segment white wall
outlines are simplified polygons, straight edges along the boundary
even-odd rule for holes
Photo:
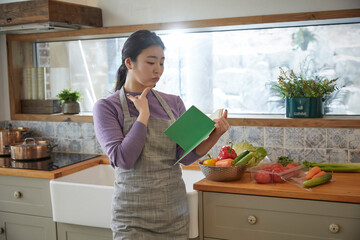
[[[249,16],[288,13],[302,12],[335,10],[360,8],[360,0],[270,0],[182,0],[110,0],[64,0],[62,1],[72,2],[102,8],[104,26],[113,26],[156,23],[194,20]],[[8,93],[7,66],[6,53],[6,43],[4,35],[0,34],[0,107],[0,120],[10,120]]]
[[[360,0],[150,0],[93,0],[61,0],[63,1],[74,2],[86,5],[100,7],[103,12],[103,22],[105,26],[112,26],[169,22],[206,19],[249,16],[275,14],[303,12],[347,9],[360,8]]]

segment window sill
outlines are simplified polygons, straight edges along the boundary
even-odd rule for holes
[[[316,128],[360,128],[360,116],[326,116],[322,118],[286,118],[285,115],[241,115],[231,116],[230,114],[229,121],[230,125],[235,126],[253,126],[276,127],[293,127]]]
[[[327,116],[323,118],[287,118],[283,115],[230,115],[228,119],[231,126],[277,127],[293,127],[316,128],[360,128],[360,116]],[[12,115],[12,120],[24,121],[34,121],[57,122],[88,122],[92,123],[93,121],[92,113],[86,112],[87,113],[73,114],[75,115],[59,114],[53,114],[49,115],[41,114],[16,114]]]

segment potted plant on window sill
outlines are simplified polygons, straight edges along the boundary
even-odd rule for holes
[[[58,92],[57,97],[59,101],[60,101],[62,106],[62,110],[63,114],[78,114],[80,111],[80,105],[78,101],[82,98],[82,96],[80,92],[75,90],[68,89],[64,89],[59,93]]]
[[[311,78],[307,78],[301,74],[296,75],[292,69],[289,74],[281,68],[277,83],[273,85],[275,92],[279,93],[285,100],[286,110],[286,117],[293,118],[321,118],[324,113],[324,106],[325,96],[330,94],[337,90],[336,84],[337,78],[330,80],[324,77],[317,75]]]

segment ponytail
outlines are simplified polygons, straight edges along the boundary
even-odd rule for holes
[[[117,71],[117,80],[116,82],[115,91],[120,90],[125,83],[126,78],[128,69],[127,68],[124,62],[123,62]]]
[[[117,72],[117,79],[116,83],[115,90],[116,91],[121,89],[125,83],[128,70],[125,64],[125,59],[130,58],[132,62],[136,62],[138,56],[143,50],[148,48],[152,46],[160,46],[164,49],[166,49],[161,39],[153,32],[146,30],[139,30],[130,35],[128,39],[125,42],[122,51],[122,63]]]

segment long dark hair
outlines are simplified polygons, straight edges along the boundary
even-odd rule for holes
[[[126,78],[128,69],[125,64],[125,59],[130,57],[131,61],[136,62],[138,56],[143,50],[148,48],[152,46],[161,46],[165,50],[165,46],[159,36],[154,33],[147,30],[138,30],[130,35],[128,39],[125,42],[122,51],[122,63],[117,72],[117,79],[115,89],[115,91],[120,89],[125,83]]]

